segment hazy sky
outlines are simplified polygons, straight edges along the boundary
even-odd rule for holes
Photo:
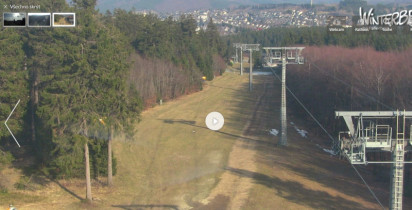
[[[8,21],[10,21],[17,20],[15,21],[21,20],[25,17],[25,13],[4,13],[4,19]]]
[[[194,9],[203,8],[226,8],[231,6],[248,5],[264,4],[289,3],[301,4],[305,3],[307,4],[311,2],[311,0],[97,0],[97,6],[103,14],[107,10],[112,10],[115,8],[120,8],[124,9],[129,10],[133,7],[138,10],[145,9],[151,9],[164,12],[183,11]],[[411,3],[412,0],[367,0],[368,4],[384,3],[384,4],[397,2],[398,3]],[[332,3],[337,4],[341,0],[313,0],[313,4],[328,3]]]

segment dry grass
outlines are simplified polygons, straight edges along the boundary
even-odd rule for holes
[[[105,187],[105,177],[92,183],[92,191],[95,201],[91,204],[80,201],[85,195],[84,180],[72,180],[55,182],[48,180],[41,191],[19,191],[20,195],[29,195],[28,200],[21,200],[15,203],[18,209],[188,209],[225,209],[229,208],[252,209],[375,209],[379,208],[348,163],[329,156],[314,144],[327,141],[326,138],[309,135],[308,139],[300,137],[292,127],[288,129],[290,146],[286,147],[276,147],[277,137],[269,136],[267,131],[272,128],[280,129],[278,122],[280,85],[269,78],[255,77],[255,92],[251,93],[247,91],[248,74],[240,78],[236,73],[227,73],[207,84],[204,90],[146,111],[142,115],[143,121],[137,125],[137,132],[134,139],[117,138],[114,142],[115,156],[118,160],[118,173],[114,178],[114,188]],[[225,125],[220,132],[214,132],[207,129],[204,122],[205,116],[212,111],[220,111],[225,117]],[[378,184],[374,189],[382,201],[388,194],[385,184]],[[307,122],[292,117],[288,119],[305,130],[310,130]],[[14,200],[18,194],[11,194]]]
[[[54,24],[57,25],[72,25],[74,24],[66,20],[66,17],[69,17],[66,15],[55,15],[54,19],[55,17]]]
[[[252,112],[248,109],[254,104],[255,95],[247,93],[247,77],[240,77],[235,74],[228,74],[208,83],[204,91],[190,95],[175,101],[154,108],[143,113],[143,121],[137,126],[138,131],[134,141],[115,142],[116,155],[119,159],[118,175],[115,180],[117,186],[125,186],[117,189],[119,194],[128,194],[117,204],[136,204],[140,205],[175,204],[182,208],[207,197],[210,191],[218,182],[226,163],[233,144],[237,138],[242,132],[242,128]],[[213,132],[206,128],[204,121],[207,114],[213,111],[221,112],[225,117],[225,125],[220,132]]]
[[[100,183],[106,179],[92,182],[92,193],[95,200],[92,205],[81,202],[84,197],[84,180],[72,180],[55,182],[48,180],[43,189],[33,192],[24,192],[33,195],[38,195],[44,199],[32,202],[20,202],[15,205],[21,209],[42,209],[49,207],[62,209],[85,208],[92,208],[103,209],[119,207],[123,208],[166,207],[188,208],[191,204],[206,198],[212,188],[216,186],[227,162],[228,156],[235,141],[241,133],[245,121],[249,118],[256,96],[247,92],[247,77],[241,77],[232,73],[228,73],[207,83],[203,91],[183,97],[175,101],[167,102],[162,105],[146,111],[142,115],[143,120],[137,127],[137,132],[134,139],[117,138],[114,142],[114,148],[115,156],[118,160],[118,173],[114,178],[115,187],[109,188]],[[225,125],[220,132],[213,132],[206,128],[204,121],[207,114],[212,111],[221,112],[225,117]]]
[[[243,65],[244,71],[247,70],[245,71],[249,71],[250,66],[248,62],[244,62]],[[232,67],[236,69],[240,69],[240,63],[234,63]]]

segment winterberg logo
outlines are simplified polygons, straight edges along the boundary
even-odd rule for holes
[[[391,26],[393,25],[400,26],[408,24],[408,25],[412,26],[412,10],[403,10],[399,12],[396,12],[384,15],[375,16],[373,12],[373,8],[370,9],[368,13],[364,12],[362,7],[360,7],[359,11],[360,17],[358,23],[358,25],[372,26],[380,26],[384,25]]]

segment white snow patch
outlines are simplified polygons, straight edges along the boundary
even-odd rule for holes
[[[334,151],[329,149],[323,148],[318,144],[316,144],[317,147],[322,149],[324,152],[329,153],[329,154],[334,156],[338,154]]]
[[[307,138],[307,136],[308,132],[305,130],[300,129],[296,127],[295,128],[296,130],[302,137]]]
[[[301,129],[300,129],[292,122],[289,123],[294,126],[294,128],[302,137],[307,138],[308,131]]]
[[[252,73],[254,74],[252,75],[266,75],[264,76],[268,75],[272,75],[272,72],[267,72],[257,71]]]
[[[268,132],[272,135],[277,136],[279,132],[277,129],[272,129]]]
[[[334,155],[338,155],[335,153],[335,151],[328,149],[323,148],[323,152],[324,151],[330,154],[331,155],[336,156]]]

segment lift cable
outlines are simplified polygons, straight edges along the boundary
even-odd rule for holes
[[[312,114],[297,97],[288,87],[288,86],[285,85],[285,86],[288,91],[294,98],[302,107],[309,115],[319,126],[328,136],[332,141],[332,149],[338,148],[337,147],[337,142],[335,138],[333,138],[333,137],[324,127]],[[277,79],[281,81],[280,77],[272,70],[272,72],[277,78]]]
[[[335,147],[336,141],[328,131],[322,125],[311,113],[304,105],[289,88],[285,85],[285,86],[288,91],[294,98],[302,107],[312,118],[320,127],[328,136],[333,142],[333,143]],[[381,209],[385,209],[384,207],[373,191],[367,183],[362,176],[358,171],[352,163],[351,165],[359,177],[360,177],[364,184],[381,207],[383,208]],[[280,77],[276,74],[272,68],[271,68],[273,75],[280,81],[281,81]]]
[[[382,208],[382,209],[386,209],[385,208],[375,194],[368,184],[366,182],[359,172],[353,164],[350,164],[356,172],[358,175],[362,180],[365,185],[376,200]]]

